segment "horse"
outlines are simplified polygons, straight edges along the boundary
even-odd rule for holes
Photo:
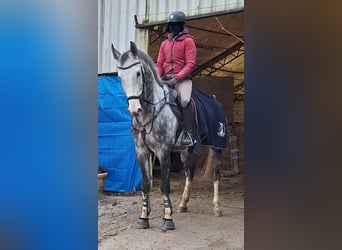
[[[121,79],[121,83],[128,102],[128,110],[132,116],[132,120],[131,129],[135,144],[136,157],[140,167],[142,179],[141,185],[142,197],[142,202],[141,213],[137,221],[137,228],[149,228],[149,216],[151,211],[149,194],[151,190],[153,164],[151,164],[151,154],[158,158],[160,164],[161,176],[160,188],[164,202],[164,206],[161,230],[165,231],[175,229],[175,224],[172,217],[173,209],[170,197],[170,154],[175,150],[180,153],[182,162],[185,168],[185,177],[186,175],[184,190],[178,207],[177,212],[186,212],[191,190],[195,169],[192,158],[193,147],[183,146],[175,147],[177,136],[181,122],[172,110],[172,106],[170,100],[170,89],[166,83],[159,77],[152,59],[147,54],[142,51],[137,49],[135,43],[131,41],[129,50],[121,54],[112,44],[111,48],[114,57],[117,62],[118,75]],[[212,149],[213,161],[213,183],[214,189],[213,208],[215,216],[223,216],[219,205],[219,190],[220,172],[219,168],[222,149]]]

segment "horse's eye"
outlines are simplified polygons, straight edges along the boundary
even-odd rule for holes
[[[137,72],[137,77],[138,77],[142,74],[140,72]]]

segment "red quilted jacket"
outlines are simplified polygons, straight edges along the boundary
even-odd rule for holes
[[[168,77],[172,77],[172,73],[179,82],[183,80],[192,73],[196,65],[196,46],[194,41],[193,36],[188,33],[187,29],[185,29],[176,37],[175,41],[169,34],[167,39],[161,43],[156,66],[158,73],[160,77],[166,76]]]

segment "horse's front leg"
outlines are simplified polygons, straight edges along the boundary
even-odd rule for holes
[[[187,204],[189,200],[191,192],[191,188],[192,182],[194,176],[195,168],[192,162],[192,153],[187,150],[184,150],[181,155],[182,161],[185,166],[185,173],[186,179],[184,189],[181,200],[178,206],[177,212],[181,212],[182,213],[187,211]]]
[[[151,210],[150,205],[150,199],[149,195],[151,187],[151,180],[152,178],[150,168],[151,168],[149,158],[149,153],[147,152],[143,152],[137,150],[136,148],[137,152],[137,159],[141,168],[142,180],[141,184],[142,194],[142,203],[141,214],[137,221],[138,227],[139,228],[149,228],[149,221],[148,217],[150,213]]]
[[[160,189],[162,193],[164,202],[164,216],[161,229],[164,231],[168,230],[172,230],[175,229],[175,225],[172,218],[172,214],[173,212],[172,207],[171,200],[169,196],[170,192],[170,153],[165,153],[160,156],[159,157],[161,172],[161,176]]]
[[[213,200],[214,210],[214,215],[218,217],[222,216],[222,212],[219,206],[220,203],[219,198],[219,192],[220,172],[220,168],[222,151],[220,150],[213,150],[213,165],[214,169],[213,174],[214,196]]]

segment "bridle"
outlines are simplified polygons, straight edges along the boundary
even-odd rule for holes
[[[156,111],[155,107],[153,107],[152,118],[144,124],[139,124],[142,129],[138,129],[133,127],[133,129],[142,133],[143,135],[151,133],[152,131],[154,121],[159,114],[166,105],[167,104],[171,104],[167,102],[167,95],[169,94],[164,92],[164,97],[155,103],[151,102],[152,101],[147,100],[143,97],[145,89],[145,81],[146,83],[145,73],[141,62],[139,60],[138,62],[132,63],[132,64],[125,67],[118,67],[120,66],[116,67],[121,70],[126,70],[131,68],[136,65],[140,64],[142,76],[143,85],[143,89],[141,93],[138,95],[127,96],[127,101],[134,99],[138,99],[141,101],[153,106],[157,105],[164,101],[165,101],[160,109],[156,112]],[[145,127],[150,124],[151,124],[151,126],[148,133],[146,131]]]
[[[155,119],[156,119],[159,114],[168,103],[167,100],[167,95],[164,90],[164,97],[159,100],[158,102],[154,103],[144,98],[144,94],[146,82],[145,74],[144,69],[141,62],[140,61],[136,62],[131,64],[131,65],[124,67],[116,67],[121,70],[126,70],[131,68],[136,65],[140,64],[141,71],[142,75],[143,87],[142,92],[138,95],[127,96],[127,101],[134,99],[138,99],[141,101],[153,106],[152,116],[145,124],[141,124],[141,122],[136,118],[133,119],[139,124],[139,128],[135,127],[134,126],[132,121],[132,128],[135,132],[136,133],[140,133],[141,136],[145,145],[150,152],[152,152],[151,148],[149,146],[146,141],[146,134],[150,134],[152,132]],[[155,106],[163,102],[164,100],[164,102],[157,112]],[[149,124],[150,126],[148,133],[146,129],[146,128]]]
[[[143,85],[143,89],[140,95],[136,95],[130,96],[127,97],[127,101],[128,101],[132,99],[140,99],[144,93],[145,85],[145,76],[143,68],[140,61],[139,61],[137,62],[136,62],[128,66],[124,67],[117,66],[118,69],[122,70],[126,70],[131,68],[136,65],[140,64],[142,75]]]
[[[155,103],[152,102],[143,98],[143,96],[145,89],[145,81],[146,83],[144,68],[143,69],[142,64],[139,60],[138,62],[132,63],[131,65],[124,67],[117,66],[118,69],[122,70],[126,70],[131,68],[136,65],[140,64],[141,72],[142,74],[143,88],[142,92],[138,95],[129,96],[127,97],[127,101],[134,99],[140,99],[141,101],[154,106],[160,104],[164,99],[166,103],[166,100],[167,94],[170,94],[164,92],[164,97],[160,99],[160,100]]]

